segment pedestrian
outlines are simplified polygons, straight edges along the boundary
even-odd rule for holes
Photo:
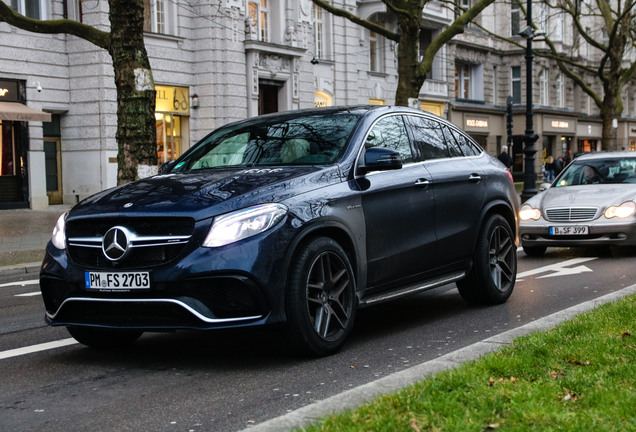
[[[546,174],[546,180],[550,182],[554,180],[555,169],[554,166],[554,159],[552,156],[548,156],[546,160],[545,166],[544,166]]]
[[[506,167],[506,168],[510,169],[512,165],[512,160],[508,152],[508,147],[503,145],[501,153],[499,154],[498,158]]]
[[[555,177],[558,176],[564,167],[563,157],[561,156],[554,161],[554,167]]]

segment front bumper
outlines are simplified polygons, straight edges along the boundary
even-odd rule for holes
[[[603,245],[616,246],[632,246],[636,245],[636,221],[631,220],[622,223],[592,221],[588,222],[566,223],[557,223],[546,221],[541,219],[537,221],[521,221],[519,229],[521,242],[522,246],[538,246],[561,247],[586,246],[599,246]],[[574,226],[587,226],[589,231],[587,235],[550,235],[550,227],[571,227]]]
[[[91,268],[73,261],[66,251],[57,249],[49,242],[40,274],[40,284],[46,311],[46,321],[52,325],[85,326],[156,331],[180,329],[206,329],[261,325],[284,321],[284,291],[287,262],[286,246],[290,243],[290,228],[283,223],[277,228],[237,243],[218,248],[201,248],[195,232],[193,240],[178,257],[171,261],[154,267],[139,269],[129,268],[121,271],[145,270],[150,273],[150,288],[145,290],[98,290],[85,288],[85,271],[115,272],[119,269]]]

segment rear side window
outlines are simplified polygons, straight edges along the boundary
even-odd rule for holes
[[[442,124],[434,120],[418,116],[406,116],[409,126],[413,136],[413,143],[415,154],[415,160],[419,161],[442,158],[447,158],[450,156],[448,148],[446,144],[444,135],[442,131]]]
[[[475,156],[481,154],[481,149],[474,143],[459,131],[452,128],[449,128],[450,133],[461,150],[462,154],[465,156]]]

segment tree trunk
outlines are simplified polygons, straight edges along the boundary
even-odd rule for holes
[[[426,76],[419,73],[419,49],[420,27],[417,19],[412,17],[399,17],[398,22],[401,37],[398,46],[398,80],[395,98],[395,105],[402,106],[408,106],[409,98],[418,98],[421,88],[424,83]]]
[[[155,107],[155,95],[154,82],[143,38],[143,0],[109,0],[111,28],[111,39],[109,50],[113,63],[117,93],[117,115],[118,123],[116,137],[118,145],[118,184],[122,184],[155,174],[157,169],[156,131],[154,115]]]

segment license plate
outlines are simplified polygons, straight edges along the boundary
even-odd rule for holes
[[[148,289],[150,288],[150,283],[149,272],[93,272],[85,271],[85,288],[89,289],[112,290]]]
[[[555,226],[550,228],[550,235],[587,235],[589,232],[588,226]]]

